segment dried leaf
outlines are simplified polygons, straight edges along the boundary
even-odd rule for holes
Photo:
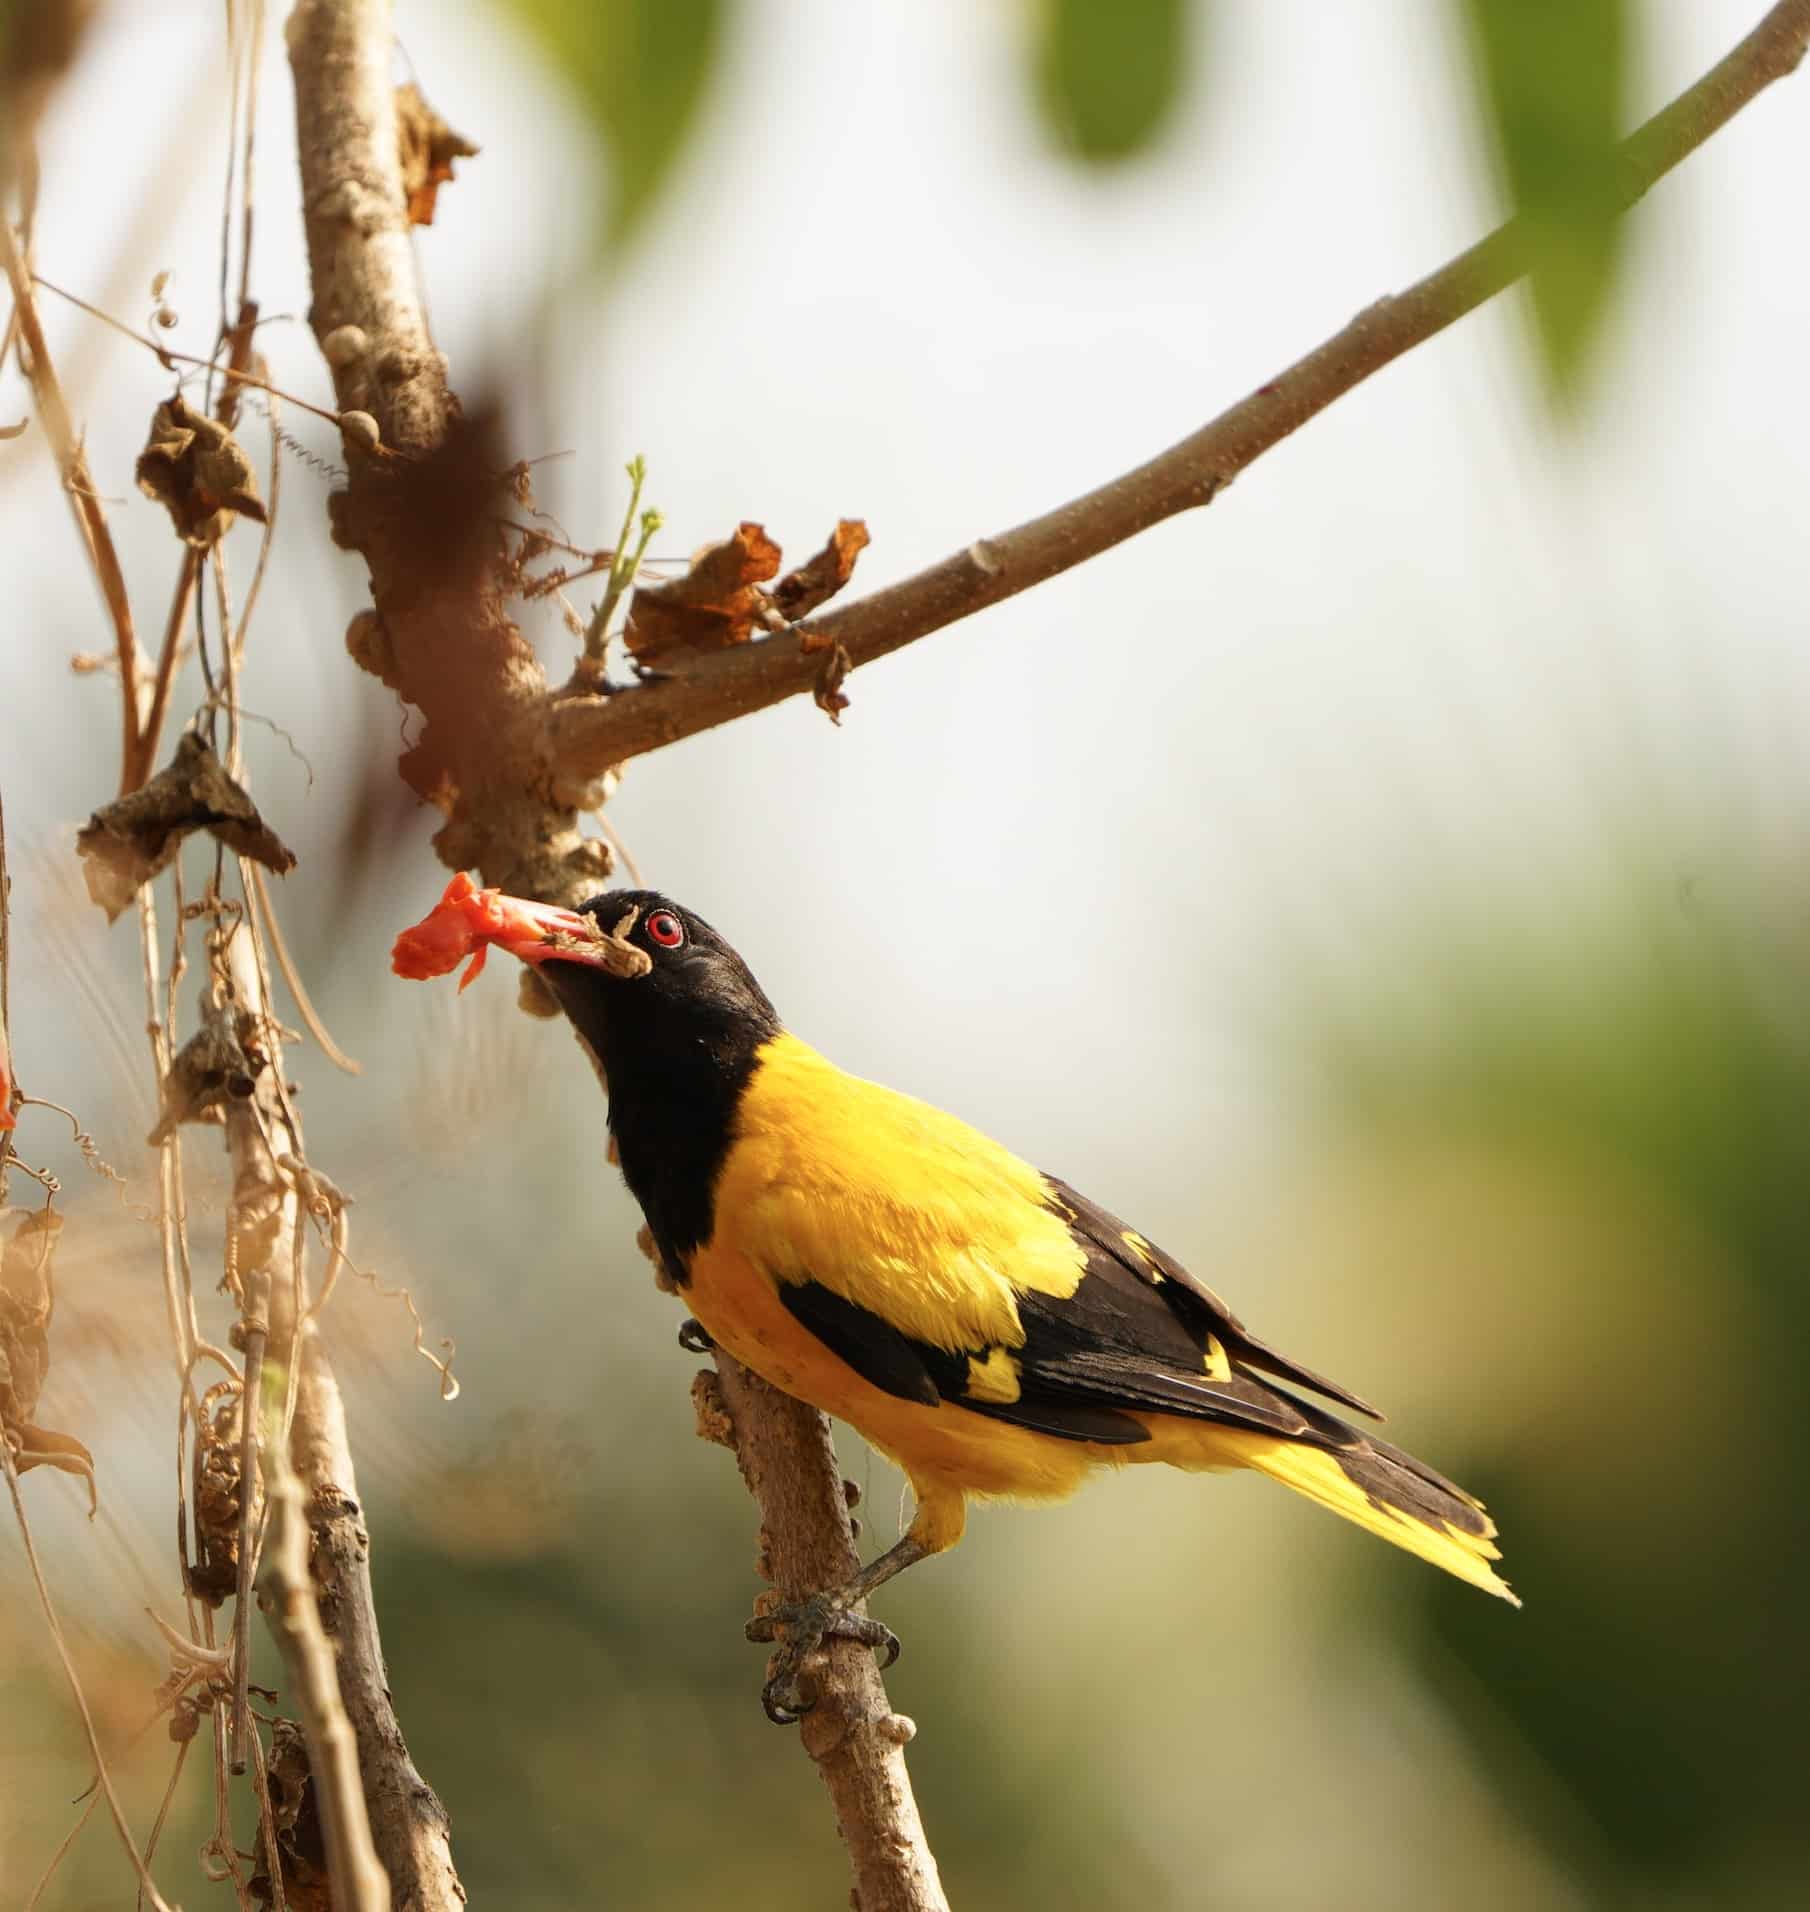
[[[49,1363],[48,1329],[53,1309],[53,1254],[63,1224],[61,1214],[49,1210],[0,1212],[20,1217],[0,1256],[0,1419],[11,1427],[28,1423],[34,1415]]]
[[[837,643],[830,650],[824,661],[813,689],[814,702],[839,726],[841,712],[849,707],[851,699],[840,689],[853,664],[850,656],[843,644]]]
[[[730,539],[697,552],[685,576],[638,588],[632,596],[623,636],[631,654],[640,664],[653,665],[686,651],[720,648],[748,641],[766,602],[758,586],[778,573],[782,552],[758,523],[744,521]]]
[[[771,594],[774,605],[789,621],[796,622],[824,604],[848,583],[859,555],[871,540],[863,520],[839,520],[826,545],[811,560],[781,578]]]
[[[278,1718],[273,1725],[267,1771],[284,1899],[291,1912],[333,1912],[329,1871],[303,1729],[293,1721]],[[253,1900],[262,1907],[275,1904],[276,1886],[269,1876],[267,1849],[259,1841],[259,1865],[247,1887]]]
[[[188,544],[203,548],[213,545],[230,526],[235,511],[263,524],[268,516],[258,496],[252,465],[226,425],[192,409],[180,393],[158,406],[147,442],[136,464],[136,477],[142,491],[167,507],[178,534]]]
[[[252,858],[280,876],[295,867],[295,857],[265,823],[246,791],[228,775],[212,750],[193,731],[183,734],[171,763],[141,788],[96,811],[76,839],[90,896],[114,921],[140,888],[170,864],[186,835],[205,829],[232,850]]]
[[[197,1424],[190,1497],[193,1512],[195,1557],[185,1569],[189,1591],[216,1609],[237,1592],[238,1572],[242,1443],[237,1395],[224,1396]]]
[[[400,155],[410,225],[432,225],[439,186],[454,179],[453,160],[477,156],[479,147],[451,128],[414,85],[407,83],[395,89]]]
[[[266,1059],[261,1053],[250,1053],[227,1017],[213,1015],[179,1050],[161,1084],[161,1114],[147,1138],[148,1146],[159,1147],[184,1123],[219,1119],[217,1113],[229,1099],[249,1098]]]
[[[49,1327],[54,1307],[53,1256],[62,1225],[62,1215],[47,1209],[24,1213],[0,1254],[0,1437],[13,1446],[16,1469],[21,1473],[42,1465],[83,1477],[88,1482],[92,1512],[95,1501],[93,1457],[77,1438],[35,1425],[33,1419],[49,1366]]]

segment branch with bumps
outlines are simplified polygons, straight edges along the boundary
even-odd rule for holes
[[[289,25],[316,334],[334,380],[350,478],[333,503],[334,537],[366,561],[374,600],[346,634],[353,658],[421,712],[424,726],[399,766],[407,782],[446,816],[435,845],[450,868],[477,868],[488,885],[574,908],[611,874],[608,847],[581,834],[580,817],[604,803],[625,761],[805,691],[824,697],[826,659],[841,675],[1072,568],[1180,512],[1207,505],[1243,470],[1357,385],[1513,284],[1527,272],[1527,249],[1513,220],[1413,286],[1378,300],[1320,346],[1149,462],[1025,524],[969,543],[939,564],[871,595],[716,649],[689,648],[623,689],[602,684],[597,630],[570,682],[552,686],[509,612],[521,580],[497,512],[508,469],[482,421],[463,417],[425,319],[398,148],[388,0],[298,0]],[[825,1776],[855,1866],[857,1903],[867,1912],[945,1904],[904,1771],[905,1724],[889,1709],[879,1672],[862,1650],[831,1647],[804,1737]],[[764,1567],[782,1593],[835,1583],[854,1561],[848,1515],[825,1421],[718,1355],[718,1378],[703,1390],[700,1420],[733,1447],[762,1512]],[[1810,41],[1810,0],[1781,0],[1720,64],[1624,142],[1622,204],[1628,208],[1762,92],[1798,66]]]

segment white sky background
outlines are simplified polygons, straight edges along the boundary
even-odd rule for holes
[[[1547,427],[1514,301],[1501,301],[1371,381],[1243,476],[1216,504],[856,676],[840,732],[802,700],[634,765],[611,814],[652,880],[708,915],[741,946],[792,1023],[846,1064],[954,1106],[1195,1257],[1214,1226],[1202,1212],[1287,1132],[1259,1010],[1281,953],[1360,954],[1393,922],[1395,881],[1435,865],[1532,898],[1635,788],[1651,829],[1692,870],[1737,820],[1760,854],[1790,840],[1806,808],[1803,506],[1810,474],[1810,297],[1798,190],[1810,159],[1810,78],[1777,87],[1663,185],[1631,223],[1622,302],[1587,427],[1565,444]],[[1053,161],[1022,102],[1010,7],[747,4],[684,172],[608,296],[577,279],[598,197],[583,131],[542,71],[483,6],[402,7],[399,26],[429,98],[480,144],[419,244],[438,335],[464,392],[526,350],[549,368],[512,449],[576,453],[537,474],[542,499],[585,544],[614,536],[625,457],[643,451],[674,554],[757,517],[801,558],[840,514],[869,520],[868,588],[1060,501],[1172,441],[1484,230],[1496,206],[1449,15],[1432,1],[1219,0],[1186,122],[1156,161],[1106,181]],[[216,68],[217,5],[119,6],[57,109],[45,141],[40,270],[142,325],[151,272],[168,267],[186,349],[211,341],[223,111],[194,117],[188,72]],[[111,644],[45,462],[24,443],[0,447],[0,511],[17,624],[0,654],[0,772],[21,919],[42,866],[116,775],[117,701],[107,680],[66,676],[62,658]],[[260,791],[303,856],[335,842],[334,768],[351,709],[392,725],[387,693],[345,661],[341,633],[364,588],[355,559],[313,552],[324,486],[289,462],[278,560],[260,615],[246,702],[284,717],[318,771],[312,796],[281,745],[251,737]],[[165,378],[149,361],[48,300],[53,343],[72,372],[148,644],[157,636],[176,559],[162,514],[131,487],[131,462]],[[274,29],[262,113],[257,285],[267,313],[306,309],[287,73]],[[1670,0],[1644,6],[1637,115],[1666,100],[1752,26],[1761,0]],[[327,1003],[344,1041],[382,1065],[431,1028],[429,994],[389,983],[375,940],[364,967],[333,972]],[[95,1092],[90,1025],[69,1020],[52,963],[14,958],[22,1062],[44,1071],[27,1024],[57,1035],[62,1088]],[[133,200],[177,129],[203,168],[173,225],[134,223]],[[327,403],[325,375],[302,326],[264,330],[280,383]],[[303,868],[289,913],[303,947],[330,948],[334,900]],[[440,887],[421,814],[419,859],[381,934],[417,916]],[[547,282],[571,284],[543,341],[523,329]],[[1214,1277],[1263,1326],[1265,1274]],[[319,1108],[353,1110],[367,1088],[310,1082]],[[536,633],[559,672],[570,644],[552,617]],[[114,929],[120,990],[131,990],[134,936]],[[27,409],[9,372],[0,417]]]

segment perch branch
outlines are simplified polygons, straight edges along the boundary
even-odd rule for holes
[[[1206,505],[1249,465],[1357,385],[1516,282],[1529,268],[1521,229],[1513,219],[1424,279],[1367,307],[1338,333],[1195,432],[1139,467],[1039,517],[971,545],[910,578],[812,618],[795,631],[682,660],[671,675],[608,697],[573,697],[554,704],[549,717],[554,750],[573,771],[593,773],[813,688],[826,653],[839,644],[855,666],[871,661],[1070,569],[1185,510]],[[1621,148],[1621,203],[1629,208],[1765,89],[1797,68],[1810,42],[1810,0],[1782,0],[1718,65],[1629,137]]]
[[[916,1727],[892,1711],[872,1649],[846,1639],[831,1639],[823,1648],[826,1664],[817,1703],[800,1723],[801,1738],[829,1793],[854,1874],[856,1912],[947,1912],[947,1903],[912,1793],[903,1752]],[[820,1413],[781,1393],[740,1365],[721,1358],[717,1377],[704,1370],[702,1385],[716,1381],[744,1478],[762,1511],[762,1563],[783,1599],[796,1599],[848,1580],[861,1566],[828,1423]]]
[[[607,766],[575,779],[547,748],[545,676],[508,616],[491,497],[464,515],[465,536],[422,536],[408,480],[456,451],[458,409],[428,330],[405,213],[389,75],[391,33],[388,0],[299,0],[288,22],[313,293],[311,319],[344,409],[370,412],[384,446],[409,452],[400,481],[385,462],[348,445],[349,484],[338,526],[368,563],[375,607],[347,635],[355,654],[425,713],[426,728],[402,762],[402,774],[449,815],[436,844],[452,867],[478,866],[488,881],[546,902],[575,905],[598,888],[612,865],[606,845],[579,835],[576,812],[596,805]],[[849,1560],[846,1511],[823,1417],[749,1381],[721,1357],[737,1396],[736,1435],[750,1455],[776,1581],[794,1589],[829,1584],[820,1563]],[[826,1772],[843,1835],[855,1857],[864,1910],[941,1907],[922,1887],[936,1878],[897,1742],[853,1728]],[[840,1652],[827,1667],[820,1704],[827,1720],[892,1719],[876,1669]]]
[[[363,414],[376,431],[345,429],[349,485],[335,505],[337,535],[366,559],[375,604],[346,633],[353,656],[423,714],[423,730],[400,764],[405,779],[448,818],[435,843],[444,861],[521,894],[571,906],[596,889],[612,865],[607,848],[577,830],[623,761],[815,687],[825,653],[865,663],[1054,576],[1219,493],[1240,471],[1356,385],[1517,280],[1528,268],[1522,232],[1513,220],[1418,284],[1373,304],[1334,337],[1174,447],[1095,491],[787,633],[686,660],[673,674],[610,696],[550,688],[510,615],[493,494],[501,461],[462,420],[427,324],[405,208],[394,128],[389,0],[298,0],[288,24],[316,329],[343,414]],[[840,1649],[829,1655],[819,1705],[847,1771],[817,1753],[856,1866],[863,1907],[940,1903],[897,1744],[853,1722],[892,1719],[877,1672]],[[719,1356],[738,1454],[761,1506],[773,1578],[781,1588],[823,1586],[847,1568],[849,1542],[823,1418],[753,1383]],[[1724,61],[1624,143],[1622,199],[1628,207],[1769,84],[1796,68],[1810,39],[1810,0],[1783,0]]]

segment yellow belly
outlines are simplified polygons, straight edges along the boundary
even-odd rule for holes
[[[947,1404],[931,1407],[894,1396],[872,1385],[801,1325],[784,1306],[773,1282],[736,1250],[714,1243],[694,1256],[684,1299],[718,1345],[772,1384],[847,1423],[907,1473],[921,1502],[947,1492],[1029,1499],[1058,1499],[1072,1492],[1091,1468],[1143,1457],[1143,1450],[1061,1440]]]

